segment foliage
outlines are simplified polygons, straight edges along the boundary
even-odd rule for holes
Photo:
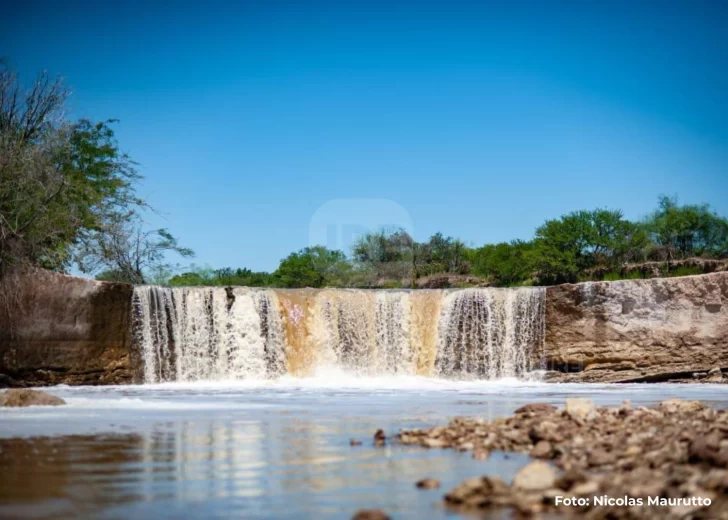
[[[93,272],[103,269],[105,274],[112,273],[116,280],[132,283],[143,284],[150,281],[146,273],[172,270],[173,266],[165,261],[167,252],[173,252],[183,257],[190,257],[194,255],[190,249],[180,246],[176,238],[165,229],[145,230],[140,219],[134,215],[124,215],[114,214],[104,225],[91,231],[88,237],[80,246],[76,256],[79,265],[82,271]]]
[[[134,185],[140,178],[131,159],[119,150],[110,121],[95,123],[85,119],[74,122],[65,120],[65,102],[69,93],[61,79],[51,79],[45,74],[39,75],[31,88],[24,91],[15,73],[0,62],[0,278],[17,267],[35,266],[64,271],[76,263],[83,272],[93,272],[90,267],[107,269],[101,277],[117,279],[131,274],[130,261],[121,266],[117,257],[112,263],[107,250],[99,249],[112,245],[123,233],[132,234],[120,223],[138,220],[138,211],[147,205],[135,195]],[[136,233],[136,245],[144,258],[137,257],[134,263],[145,268],[160,269],[162,255],[154,253],[165,250],[185,251],[166,230]],[[138,272],[122,281],[137,281],[144,278]],[[138,243],[140,239],[149,240],[148,244]]]
[[[472,271],[475,275],[488,278],[500,286],[521,285],[531,277],[532,273],[530,252],[533,248],[533,243],[517,240],[509,243],[489,244],[475,250],[472,255]]]
[[[292,253],[280,262],[278,269],[272,274],[277,286],[289,288],[298,288],[305,287],[318,288],[330,286],[345,286],[352,267],[348,262],[344,253],[337,250],[329,250],[322,246],[306,247],[298,252]]]
[[[721,217],[711,210],[708,205],[679,205],[677,199],[673,197],[661,196],[658,203],[658,209],[644,221],[643,226],[654,245],[654,255],[656,260],[671,260],[694,256],[721,257],[728,255],[728,219]]]

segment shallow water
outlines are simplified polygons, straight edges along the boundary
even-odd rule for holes
[[[453,517],[437,504],[445,491],[467,477],[496,473],[508,480],[529,458],[495,453],[486,461],[474,461],[468,453],[398,446],[372,447],[372,434],[379,428],[392,435],[402,428],[434,425],[459,415],[493,418],[508,414],[527,402],[550,402],[561,406],[567,397],[589,397],[599,404],[618,404],[627,398],[637,405],[654,403],[673,397],[702,400],[719,407],[728,407],[728,388],[721,385],[556,385],[510,380],[458,382],[411,377],[355,378],[342,373],[332,373],[313,378],[265,381],[101,387],[57,387],[49,390],[68,401],[68,406],[0,410],[0,517],[161,518],[215,517],[264,518],[349,518],[358,508],[381,508],[398,518],[438,518]],[[414,482],[426,476],[442,480],[441,490],[424,491],[414,488]],[[363,446],[350,447],[351,438],[362,440]]]

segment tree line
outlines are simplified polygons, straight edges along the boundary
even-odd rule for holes
[[[576,211],[555,219],[548,220],[536,229],[532,239],[469,247],[463,241],[437,233],[425,242],[418,242],[402,229],[374,231],[359,237],[349,254],[319,246],[305,248],[284,258],[274,272],[253,272],[248,269],[194,269],[170,279],[169,285],[235,285],[285,287],[418,287],[430,277],[448,275],[453,281],[450,285],[488,284],[498,286],[545,285],[592,280],[607,280],[653,276],[655,272],[632,268],[655,262],[659,275],[672,276],[704,272],[701,266],[685,267],[684,259],[724,259],[728,257],[728,219],[717,214],[707,205],[681,205],[675,197],[659,197],[657,208],[640,221],[629,221],[619,210],[601,209]]]
[[[120,150],[113,130],[114,120],[94,121],[87,119],[69,120],[67,102],[70,92],[61,78],[52,78],[42,72],[27,89],[22,85],[16,72],[5,63],[0,61],[0,279],[7,288],[9,276],[31,266],[66,272],[74,269],[89,274],[102,272],[101,278],[143,284],[156,272],[168,270],[166,253],[175,252],[185,257],[192,257],[192,251],[179,245],[177,239],[165,229],[154,229],[146,226],[144,216],[151,208],[135,192],[140,176],[132,159]]]

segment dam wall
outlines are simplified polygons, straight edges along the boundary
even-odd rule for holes
[[[728,273],[722,272],[688,277],[559,285],[549,288],[402,290],[310,289],[283,290],[236,287],[170,288],[107,283],[37,270],[22,279],[10,305],[0,315],[0,386],[37,386],[59,384],[116,384],[273,378],[282,376],[319,377],[331,368],[362,376],[404,375],[451,378],[494,379],[505,377],[544,378],[549,381],[598,382],[659,381],[690,377],[693,373],[728,367]]]

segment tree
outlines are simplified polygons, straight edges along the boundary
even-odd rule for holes
[[[473,274],[489,278],[499,286],[519,285],[531,279],[533,275],[532,256],[533,243],[516,240],[509,243],[489,244],[477,249],[473,254]]]
[[[658,201],[658,209],[645,220],[643,224],[645,230],[656,246],[658,260],[670,260],[695,256],[703,256],[722,257],[728,255],[728,219],[721,217],[711,210],[709,205],[686,205],[680,206],[676,197],[661,196]]]
[[[416,261],[419,250],[415,241],[404,229],[397,229],[382,229],[378,231],[364,234],[356,241],[353,247],[353,258],[357,265],[358,272],[364,275],[368,286],[376,285],[383,280],[391,280],[400,281],[412,279],[413,265]]]
[[[116,214],[103,226],[91,232],[77,253],[77,260],[82,272],[95,272],[103,268],[106,273],[113,273],[116,278],[114,281],[141,284],[148,283],[150,274],[162,271],[171,271],[173,266],[167,261],[166,254],[175,253],[185,258],[194,256],[192,250],[179,245],[177,239],[164,229],[145,230],[140,218],[133,214],[124,216]]]
[[[342,286],[346,285],[351,268],[343,252],[336,250],[330,250],[323,246],[305,247],[298,252],[292,253],[280,262],[279,267],[273,275],[276,285],[281,287],[298,288],[306,287],[317,288],[329,286]]]
[[[110,125],[112,121],[93,123],[87,120],[70,123],[64,120],[64,106],[68,93],[61,79],[52,80],[45,74],[39,75],[30,91],[24,92],[14,72],[0,64],[0,180],[0,276],[17,266],[32,265],[63,271],[69,267],[74,259],[73,251],[100,230],[113,214],[129,214],[145,204],[134,195],[134,183],[140,178],[128,156],[120,152]]]

